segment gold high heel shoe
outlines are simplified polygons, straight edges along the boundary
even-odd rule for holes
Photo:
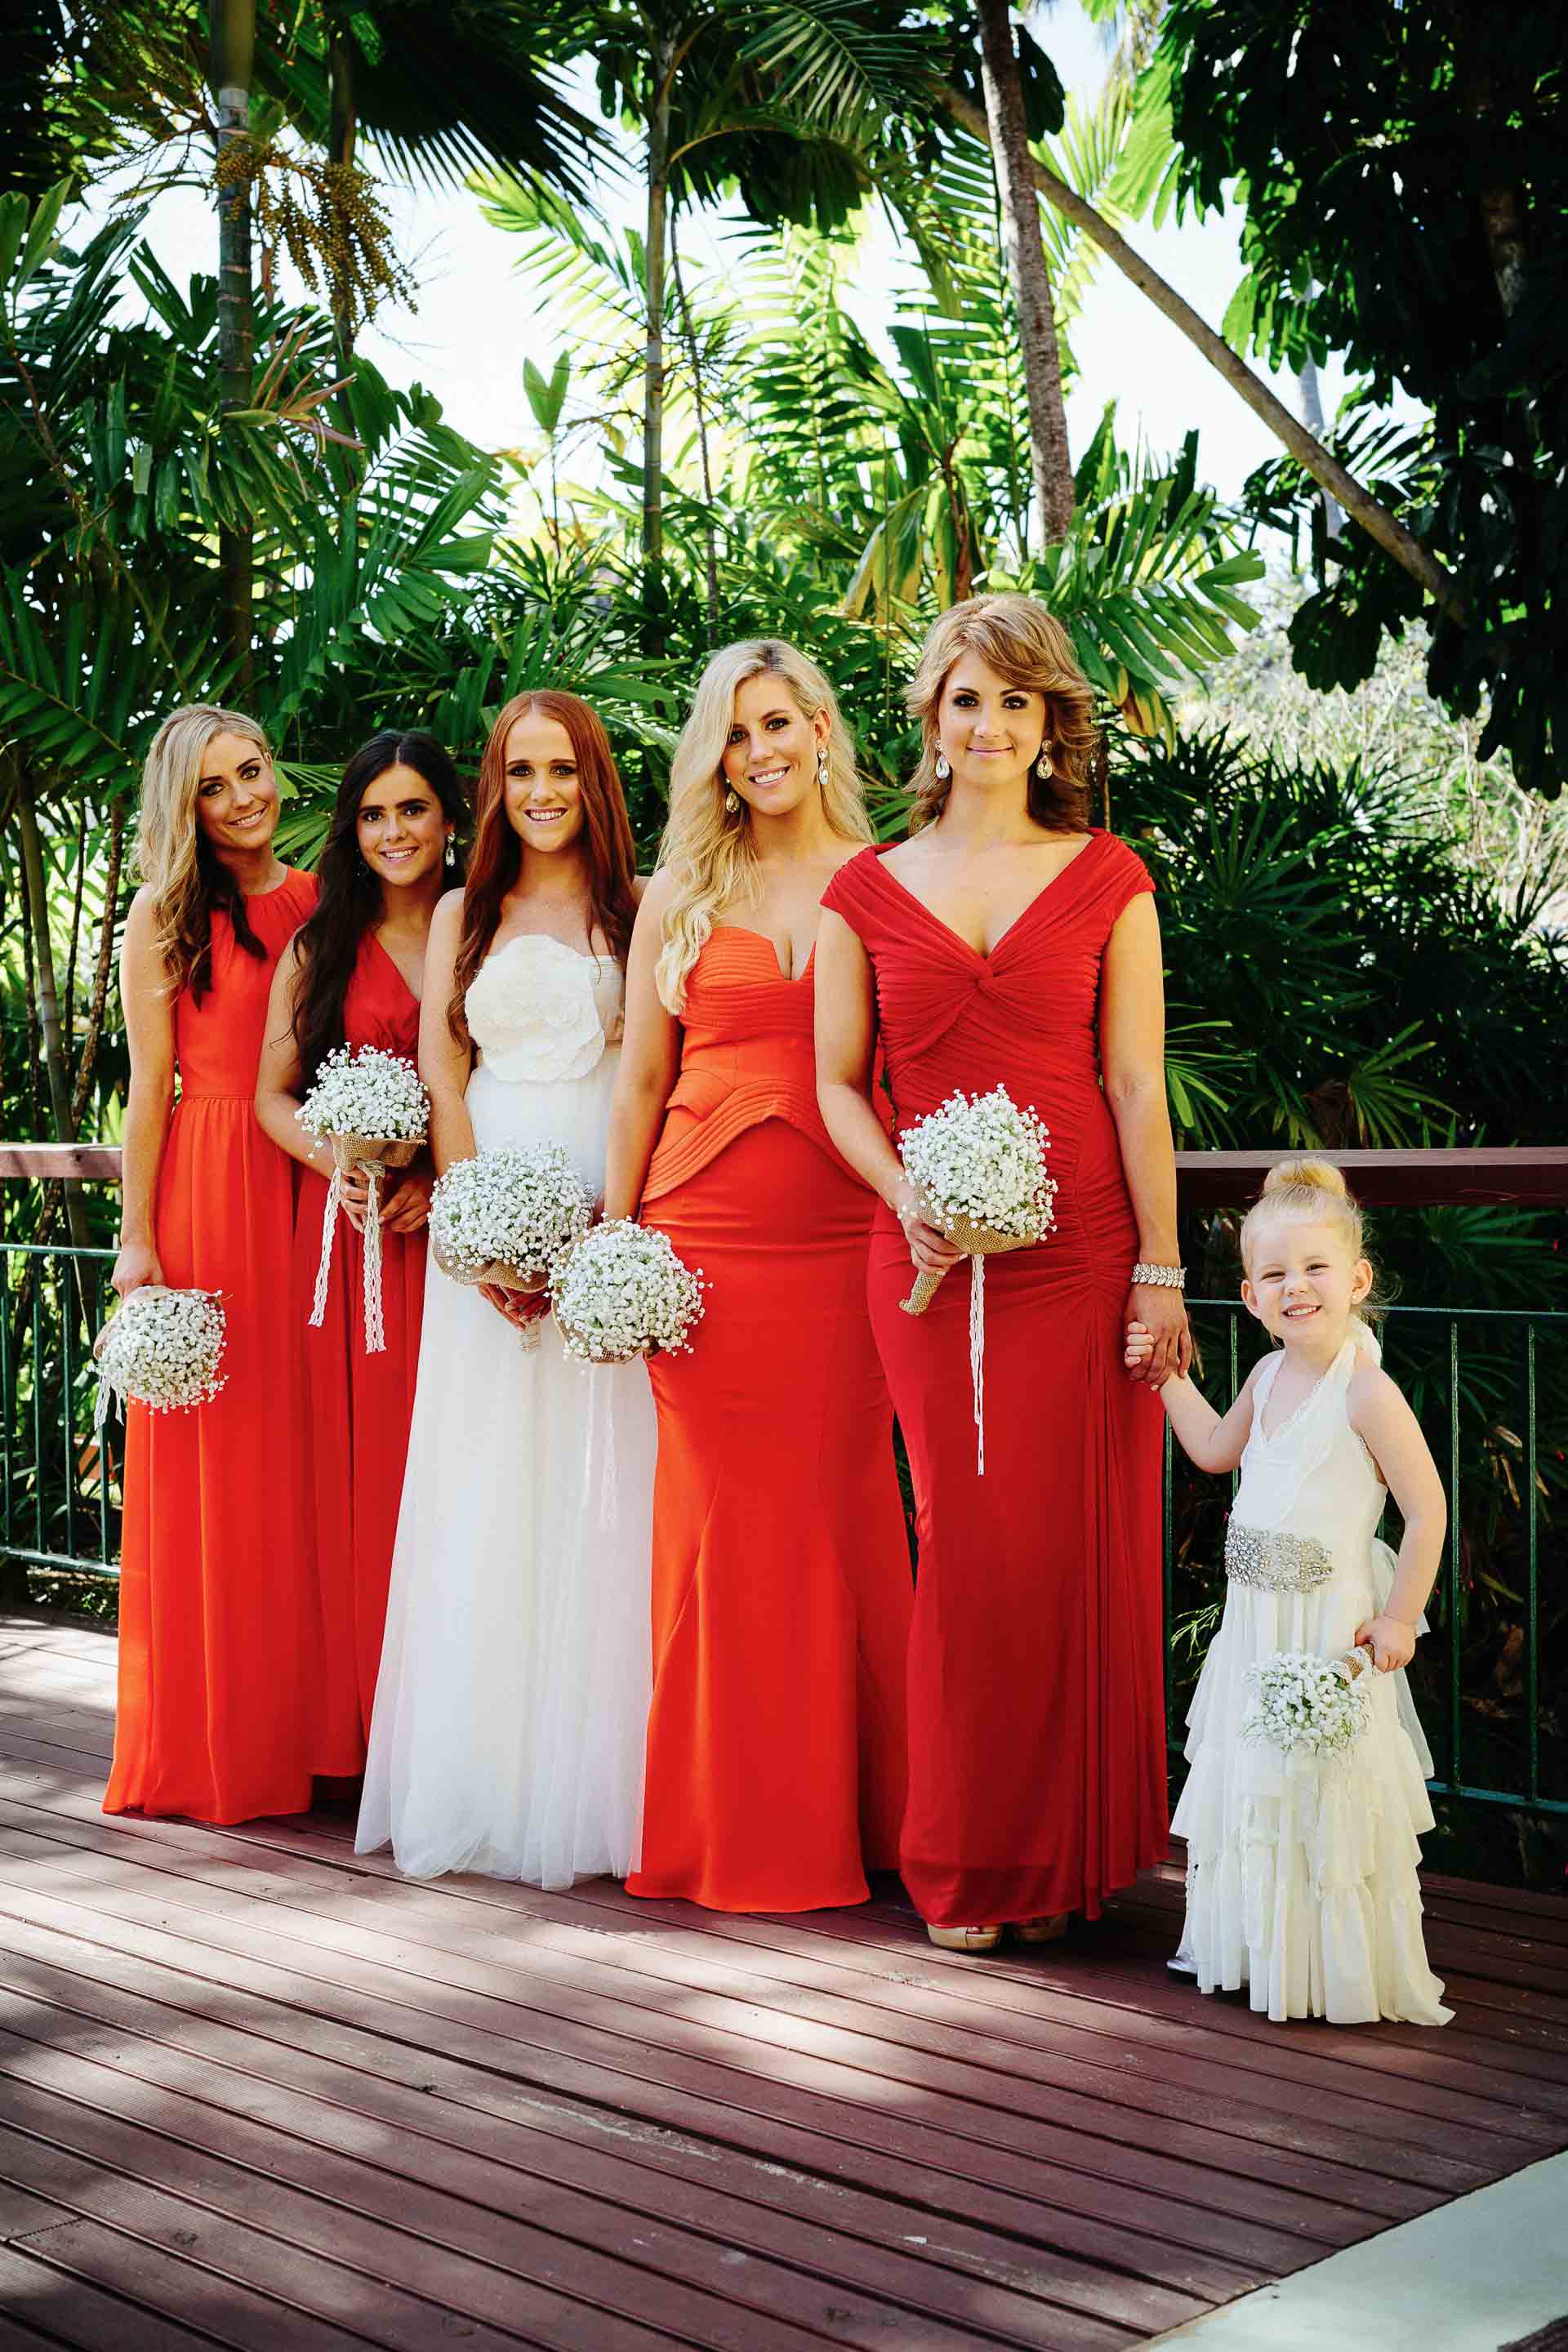
[[[1063,1939],[1068,1930],[1068,1914],[1043,1916],[1034,1919],[1012,1923],[1011,1931],[1017,1942],[1028,1945],[1046,1945]]]
[[[930,1942],[941,1948],[975,1954],[988,1953],[996,1949],[1002,1940],[1003,1929],[995,1926],[945,1927],[927,1923],[927,1932]]]

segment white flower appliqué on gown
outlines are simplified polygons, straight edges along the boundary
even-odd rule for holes
[[[356,1850],[391,1845],[400,1867],[418,1877],[467,1869],[554,1887],[592,1874],[625,1874],[637,1861],[650,1662],[651,1496],[658,1434],[644,1365],[586,1370],[568,1360],[552,1320],[531,1351],[477,1290],[452,1283],[429,1265],[416,1390]],[[551,1139],[563,1146],[595,1194],[601,1189],[622,1014],[619,967],[542,936],[522,936],[489,955],[466,995],[466,1013],[479,1057],[466,1097],[479,1151]],[[600,1475],[607,1461],[616,1466],[612,1497]]]
[[[1172,1825],[1188,1843],[1186,1923],[1173,1968],[1195,1975],[1203,1990],[1248,1989],[1251,2007],[1277,2020],[1320,2015],[1340,2024],[1391,2019],[1437,2026],[1450,2016],[1425,1956],[1417,1834],[1435,1826],[1425,1780],[1433,1769],[1404,1673],[1371,1676],[1369,1727],[1347,1752],[1317,1759],[1242,1738],[1241,1724],[1257,1698],[1246,1669],[1279,1651],[1306,1651],[1329,1659],[1348,1653],[1357,1627],[1384,1606],[1394,1571],[1394,1555],[1374,1533],[1387,1496],[1346,1407],[1359,1343],[1351,1338],[1297,1411],[1269,1435],[1263,1423],[1282,1354],[1268,1360],[1254,1388],[1252,1424],[1227,1536],[1227,1588],[1222,1622],[1205,1661],[1188,1718],[1190,1770]]]

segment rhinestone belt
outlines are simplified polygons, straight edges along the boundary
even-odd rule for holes
[[[1333,1574],[1333,1559],[1326,1548],[1314,1539],[1251,1528],[1231,1521],[1226,1541],[1226,1572],[1229,1581],[1252,1588],[1288,1592],[1305,1592],[1327,1583]]]

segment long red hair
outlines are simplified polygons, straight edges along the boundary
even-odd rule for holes
[[[637,909],[634,889],[635,845],[624,793],[605,729],[590,706],[564,690],[542,689],[521,693],[504,705],[491,728],[479,771],[473,845],[468,858],[449,1024],[456,1037],[463,1038],[462,1000],[484,961],[500,922],[502,899],[519,880],[522,845],[509,818],[505,799],[506,742],[512,725],[527,713],[536,712],[563,725],[576,760],[584,815],[583,834],[592,928],[603,931],[618,963],[625,964]]]

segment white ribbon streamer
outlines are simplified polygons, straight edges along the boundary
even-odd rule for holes
[[[311,1311],[308,1321],[311,1328],[321,1328],[323,1324],[329,1290],[331,1254],[342,1189],[342,1171],[335,1165],[328,1187],[322,1223],[321,1244]]]
[[[970,1357],[974,1420],[977,1431],[977,1474],[984,1475],[984,1256],[977,1254],[969,1258],[972,1280],[969,1320]]]
[[[377,1161],[362,1161],[366,1171],[368,1194],[363,1256],[363,1334],[366,1353],[385,1352],[383,1281],[383,1256],[379,1192],[382,1169]],[[342,1168],[335,1165],[328,1187],[322,1223],[321,1245],[309,1325],[319,1329],[323,1324],[329,1293],[332,1250],[342,1194]]]

